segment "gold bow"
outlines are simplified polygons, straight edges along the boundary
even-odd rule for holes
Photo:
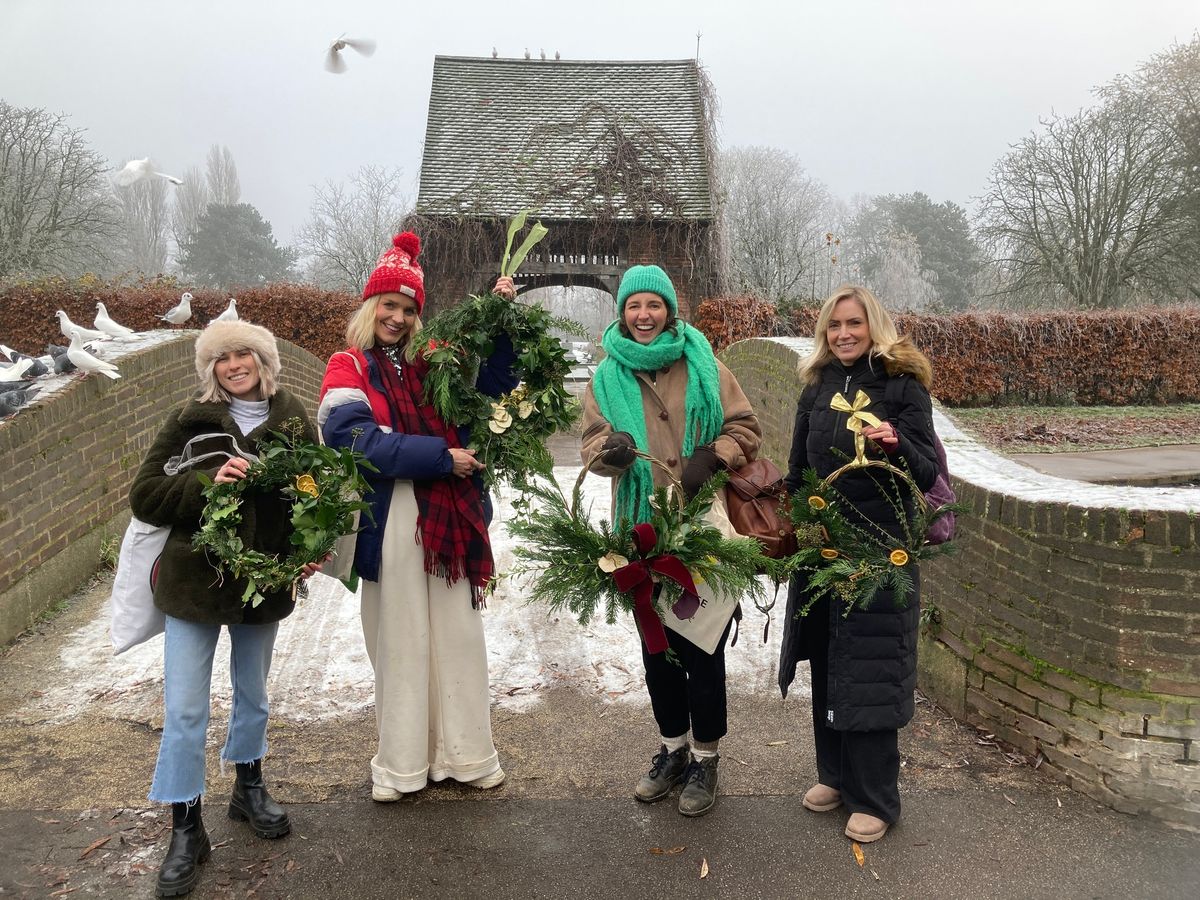
[[[865,438],[862,432],[864,424],[874,427],[880,427],[881,421],[871,413],[865,411],[865,407],[869,405],[871,401],[869,397],[863,390],[859,389],[856,394],[852,405],[840,392],[835,394],[830,405],[832,409],[850,414],[846,427],[855,434],[855,458],[852,464],[860,466],[866,464],[865,449]]]

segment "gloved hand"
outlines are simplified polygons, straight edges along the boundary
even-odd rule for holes
[[[681,481],[685,497],[688,501],[692,500],[701,488],[718,470],[721,466],[721,460],[709,444],[695,449],[681,477]]]
[[[625,432],[614,432],[606,440],[602,446],[603,462],[611,467],[623,470],[632,465],[635,459],[635,453],[636,445],[631,435]]]

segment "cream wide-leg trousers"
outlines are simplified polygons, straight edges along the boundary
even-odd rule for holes
[[[480,612],[472,608],[468,581],[461,580],[450,586],[442,579],[424,572],[423,551],[416,533],[417,506],[411,481],[396,481],[383,540],[380,581],[362,581],[361,619],[368,654],[374,670],[378,750],[371,763],[373,783],[403,792],[419,791],[431,780],[455,779],[464,783],[494,773],[500,766],[491,733],[489,679],[484,631]]]

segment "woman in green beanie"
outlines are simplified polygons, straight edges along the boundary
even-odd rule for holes
[[[756,457],[762,438],[757,418],[732,373],[716,359],[705,335],[677,318],[677,295],[666,273],[656,265],[638,265],[624,273],[617,295],[618,318],[605,331],[601,344],[606,352],[584,397],[582,459],[599,475],[614,478],[613,519],[632,526],[651,519],[649,499],[656,485],[668,484],[670,477],[634,454],[636,447],[668,465],[689,498],[724,465],[735,469]],[[667,797],[675,784],[683,782],[678,811],[691,817],[705,814],[716,804],[718,741],[726,732],[725,648],[729,627],[709,654],[673,630],[666,621],[668,642],[678,661],[642,650],[647,686],[661,738],[650,769],[635,786],[635,798],[651,803]]]

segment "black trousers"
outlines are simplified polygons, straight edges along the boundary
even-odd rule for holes
[[[819,783],[840,790],[844,805],[849,811],[870,814],[892,824],[899,819],[901,807],[897,783],[899,772],[898,731],[894,729],[877,731],[840,731],[827,726],[828,668],[827,653],[817,651],[812,653],[810,660],[813,727]],[[809,617],[813,626],[819,621],[828,622],[827,616]]]
[[[725,736],[727,729],[727,704],[725,670],[725,646],[731,629],[728,624],[714,653],[708,654],[670,629],[666,629],[669,647],[676,654],[676,661],[668,660],[667,653],[649,654],[642,643],[642,653],[647,685],[654,715],[662,737],[679,737],[691,729],[693,740],[700,742],[714,742]]]

